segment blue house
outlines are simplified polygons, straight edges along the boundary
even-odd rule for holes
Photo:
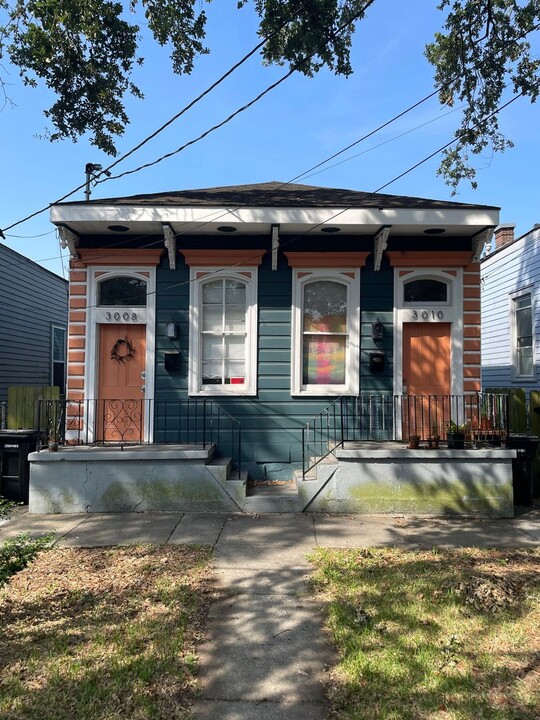
[[[160,453],[212,452],[204,461],[237,507],[245,508],[246,473],[254,484],[310,478],[314,465],[346,441],[396,441],[442,433],[447,424],[473,418],[480,388],[480,256],[498,221],[498,209],[494,207],[275,182],[63,203],[53,206],[50,215],[71,255],[67,428],[65,456],[83,464],[82,445],[107,446],[108,458],[116,445],[124,447],[122,459],[149,457],[150,447],[166,444]],[[112,476],[105,493],[84,502],[94,508],[155,507],[156,487],[160,487],[159,507],[183,506],[175,469],[158,471],[152,466],[153,483],[141,475],[127,494]],[[42,456],[35,464],[35,488],[46,469],[56,459]],[[221,507],[197,495],[200,483],[191,495],[190,508]],[[223,483],[220,469],[231,457],[236,475],[223,471],[230,483]],[[60,506],[37,504],[44,511]]]

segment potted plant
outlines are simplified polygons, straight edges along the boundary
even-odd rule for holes
[[[58,451],[59,443],[61,435],[61,429],[63,420],[63,416],[57,404],[50,408],[49,408],[48,431],[48,448],[50,452],[54,452]]]
[[[420,440],[420,435],[416,434],[411,434],[409,437],[409,443],[408,447],[411,449],[417,449],[419,448]]]
[[[464,449],[465,433],[467,429],[467,425],[465,424],[459,425],[451,419],[447,425],[447,433],[446,433],[449,449]]]
[[[432,431],[428,438],[428,447],[431,449],[435,449],[439,447],[440,439],[440,435],[438,431],[437,424],[433,423],[432,427]]]

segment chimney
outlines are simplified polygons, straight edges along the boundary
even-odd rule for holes
[[[514,238],[515,224],[504,224],[497,227],[494,232],[495,238],[495,251],[513,242]]]

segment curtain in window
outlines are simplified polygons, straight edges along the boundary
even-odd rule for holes
[[[316,281],[305,285],[303,301],[303,384],[344,384],[346,380],[347,314],[347,287],[342,283],[331,281]]]

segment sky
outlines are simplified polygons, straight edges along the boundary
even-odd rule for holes
[[[323,70],[310,79],[296,73],[259,102],[202,141],[148,169],[101,183],[92,189],[92,199],[268,181],[290,181],[429,94],[434,88],[432,70],[424,56],[424,48],[445,21],[434,0],[377,0],[354,32],[352,58],[354,73],[347,79]],[[0,111],[0,144],[3,164],[0,179],[0,228],[5,228],[51,203],[84,183],[86,162],[107,166],[114,159],[91,145],[88,139],[52,143],[39,137],[48,125],[42,111],[53,102],[48,90],[23,87],[16,72],[4,59],[0,70],[12,103]],[[436,173],[440,155],[383,189],[383,193],[501,206],[500,222],[515,224],[518,237],[540,222],[539,105],[520,98],[500,115],[501,131],[513,139],[515,147],[503,154],[487,154],[476,159],[478,190],[463,182],[456,197]],[[215,0],[205,8],[209,17],[207,43],[212,53],[199,58],[191,75],[178,76],[171,72],[167,50],[147,41],[141,47],[146,62],[133,77],[145,94],[145,100],[128,99],[129,127],[116,144],[120,154],[127,152],[185,106],[257,43],[257,19],[250,7],[237,11],[235,1]],[[294,182],[370,192],[377,189],[448,142],[459,121],[459,111],[441,107],[434,98],[314,173],[308,173]],[[154,160],[190,141],[247,102],[286,72],[286,68],[263,66],[259,55],[252,58],[209,96],[115,169],[115,174]],[[55,273],[66,274],[69,254],[61,251],[48,211],[7,231],[3,243]],[[69,199],[84,200],[83,189]]]

